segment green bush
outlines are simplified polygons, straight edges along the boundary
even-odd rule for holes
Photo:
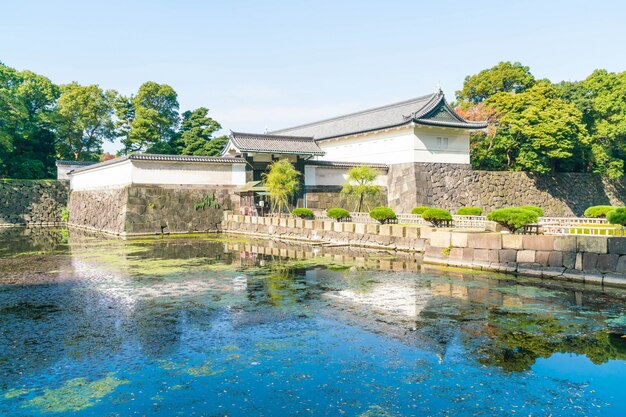
[[[538,216],[544,216],[544,211],[540,207],[529,205],[525,206],[522,206],[518,207],[518,208],[535,212]]]
[[[431,208],[428,206],[418,206],[414,208],[413,208],[411,212],[413,214],[418,214],[420,215],[426,210]]]
[[[436,227],[439,227],[445,225],[449,225],[452,220],[452,215],[448,210],[442,209],[433,208],[429,208],[422,213],[422,218],[427,221],[428,221]]]
[[[60,211],[60,218],[62,222],[68,222],[69,220],[69,211],[67,207],[62,207]]]
[[[336,220],[341,220],[348,219],[352,216],[350,216],[350,212],[342,208],[332,208],[327,210],[327,216]]]
[[[314,219],[314,214],[312,210],[307,208],[297,208],[292,211],[292,215],[303,219]]]
[[[391,208],[385,207],[376,207],[371,210],[369,214],[371,218],[372,218],[378,221],[382,224],[389,222],[391,220],[396,220],[397,218],[396,214]]]
[[[515,208],[504,208],[495,210],[488,214],[487,219],[495,222],[506,228],[513,233],[524,225],[528,224],[537,223],[539,215],[536,211],[525,209],[521,207]]]
[[[479,216],[482,215],[483,210],[481,208],[477,207],[462,207],[457,210],[456,213],[458,215]]]
[[[626,227],[626,207],[621,207],[619,208],[613,208],[613,210],[609,211],[606,216],[609,223],[624,226]]]
[[[608,213],[616,209],[617,207],[610,206],[604,205],[600,205],[598,206],[592,206],[587,208],[584,212],[584,217],[591,218],[602,218],[607,217]]]

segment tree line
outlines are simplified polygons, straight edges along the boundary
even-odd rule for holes
[[[626,72],[614,73],[602,69],[596,70],[584,80],[553,83],[546,79],[536,79],[527,67],[518,62],[502,62],[497,65],[465,78],[463,88],[456,92],[456,111],[469,120],[489,120],[489,129],[471,135],[471,162],[475,169],[526,171],[543,173],[554,172],[592,172],[615,178],[623,176],[626,157]]]
[[[202,107],[180,113],[177,93],[171,86],[149,81],[140,86],[136,94],[125,96],[114,90],[104,90],[97,85],[81,85],[75,82],[63,85],[56,85],[44,76],[28,71],[19,71],[0,63],[0,177],[31,179],[55,177],[55,160],[98,161],[111,156],[103,155],[103,142],[119,139],[124,147],[119,154],[138,152],[190,155],[219,155],[227,140],[225,136],[214,136],[221,128],[220,124],[208,115],[209,109]]]

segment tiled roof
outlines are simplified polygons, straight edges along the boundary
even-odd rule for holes
[[[310,160],[306,161],[306,165],[321,166],[325,167],[338,168],[350,168],[360,166],[366,166],[377,169],[387,171],[389,167],[385,164],[375,163],[367,163],[349,162],[327,161],[318,161]]]
[[[196,156],[188,155],[172,155],[150,154],[131,154],[88,166],[71,171],[72,174],[115,164],[129,160],[150,161],[175,162],[215,163],[227,163],[225,164],[240,163],[245,164],[246,162],[243,158],[229,157]]]
[[[86,161],[75,161],[57,160],[56,162],[56,166],[86,166],[95,164],[98,162]]]
[[[321,140],[401,126],[413,122],[419,124],[470,129],[478,129],[486,127],[486,123],[470,122],[464,120],[451,109],[445,100],[444,93],[440,90],[435,93],[396,103],[311,123],[271,132],[272,134],[310,136],[317,140]],[[450,112],[448,119],[434,119],[432,114],[437,112],[440,108],[445,108],[446,112]]]
[[[236,132],[231,132],[230,139],[237,149],[243,152],[249,152],[291,154],[304,154],[320,156],[324,154],[312,137],[263,134],[256,134]]]

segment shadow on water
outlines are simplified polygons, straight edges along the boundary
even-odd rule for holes
[[[201,410],[209,414],[295,414],[310,408],[320,415],[335,415],[339,406],[350,415],[446,415],[461,396],[473,399],[466,414],[501,415],[512,409],[566,415],[580,408],[596,412],[626,405],[614,387],[624,382],[624,377],[603,380],[601,366],[623,369],[626,359],[626,292],[570,283],[439,268],[421,264],[419,255],[339,247],[326,247],[217,235],[156,237],[125,240],[80,231],[0,229],[0,347],[0,412],[18,415],[140,412],[168,416],[175,410]],[[555,365],[560,354],[590,361],[593,373],[581,384],[561,365],[544,377],[540,370]],[[511,399],[502,393],[504,389],[521,391],[520,398]],[[147,398],[134,398],[138,390],[153,393]]]

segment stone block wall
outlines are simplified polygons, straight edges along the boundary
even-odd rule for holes
[[[575,173],[535,174],[523,172],[495,171],[473,171],[470,165],[456,164],[418,163],[394,165],[390,166],[388,177],[389,203],[398,212],[409,212],[416,205],[426,205],[453,210],[466,206],[481,206],[486,212],[503,207],[521,205],[536,205],[543,208],[547,216],[562,216],[581,215],[587,207],[594,205],[626,205],[626,180],[610,180],[597,174]]]
[[[306,208],[324,210],[336,207],[344,208],[353,211],[357,206],[358,200],[353,197],[348,197],[340,193],[342,188],[341,186],[306,186]],[[385,206],[388,204],[387,197],[387,191],[383,186],[380,195],[376,198],[365,201],[362,210],[367,211],[367,207]]]
[[[69,187],[67,182],[42,180],[0,180],[0,225],[53,225],[62,223],[61,211],[67,204]]]
[[[597,284],[626,286],[626,238],[620,237],[563,236],[543,235],[517,235],[494,233],[478,233],[446,231],[438,230],[423,234],[429,241],[423,258],[425,262],[513,273],[524,275],[551,278],[558,278]]]
[[[132,185],[131,186],[103,189],[72,191],[70,198],[70,225],[122,235],[134,235],[164,233],[208,232],[220,231],[223,211],[238,208],[238,197],[233,193],[235,186],[182,186]],[[208,207],[196,210],[195,205],[201,202],[204,196],[214,196],[220,207]]]

